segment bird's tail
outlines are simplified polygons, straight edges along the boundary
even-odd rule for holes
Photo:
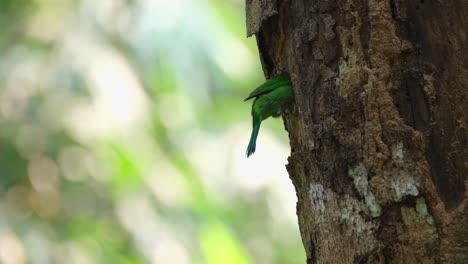
[[[254,153],[256,148],[256,142],[260,127],[261,121],[257,118],[253,118],[253,126],[251,135],[249,143],[246,151],[247,157],[248,157]]]

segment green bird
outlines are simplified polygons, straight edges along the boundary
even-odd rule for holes
[[[256,142],[260,127],[262,121],[271,116],[278,118],[293,98],[292,84],[288,73],[282,73],[270,79],[254,90],[244,101],[254,98],[255,99],[252,105],[252,109],[251,113],[252,115],[253,127],[246,153],[248,157],[254,153],[256,148]]]

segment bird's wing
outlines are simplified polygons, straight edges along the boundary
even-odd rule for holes
[[[251,99],[270,92],[276,88],[287,85],[291,85],[291,81],[288,74],[287,73],[283,73],[281,74],[276,76],[271,79],[268,80],[253,91],[248,97],[243,100],[245,101]]]

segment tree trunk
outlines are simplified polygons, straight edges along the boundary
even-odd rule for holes
[[[295,103],[284,116],[286,128],[289,132],[291,151],[287,168],[297,193],[297,214],[308,263],[468,263],[468,211],[466,206],[468,198],[467,96],[468,90],[468,2],[464,0],[294,0],[248,0],[246,5],[248,35],[256,35],[264,71],[267,77],[285,71],[290,73],[294,85]]]

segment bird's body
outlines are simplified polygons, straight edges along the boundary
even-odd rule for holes
[[[252,113],[253,127],[251,136],[246,153],[248,157],[255,152],[256,146],[256,141],[260,127],[261,122],[271,116],[278,118],[293,98],[292,84],[289,76],[287,73],[283,73],[278,75],[267,81],[252,92],[244,101],[254,98],[255,99],[252,105]]]

